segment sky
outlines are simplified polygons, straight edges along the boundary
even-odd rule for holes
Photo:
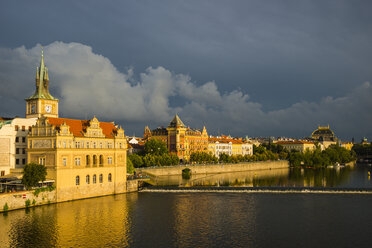
[[[60,99],[60,117],[87,119],[96,115],[100,121],[113,121],[122,125],[128,135],[141,136],[146,125],[152,128],[167,126],[176,112],[187,126],[200,129],[205,125],[210,135],[229,134],[233,136],[282,136],[299,138],[308,136],[319,126],[330,126],[337,136],[343,140],[367,138],[372,141],[372,17],[370,13],[372,2],[368,0],[345,1],[341,0],[259,0],[205,1],[201,0],[85,1],[0,1],[0,117],[25,116],[25,99],[34,92],[36,68],[40,62],[41,44],[44,48],[44,58],[49,71],[51,94]]]

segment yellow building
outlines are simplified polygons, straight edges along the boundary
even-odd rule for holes
[[[275,143],[283,146],[283,147],[289,151],[294,150],[302,152],[309,150],[311,151],[315,149],[316,147],[314,142],[308,141],[301,141],[296,140],[292,141],[279,141]]]
[[[58,118],[58,100],[51,96],[48,89],[49,81],[48,72],[44,64],[42,55],[40,67],[37,69],[36,88],[35,94],[31,97],[26,99],[27,105],[26,117],[30,117],[34,116],[38,117],[36,124],[28,134],[27,149],[27,157],[29,163],[38,163],[47,166],[47,178],[55,181],[57,201],[63,201],[126,192],[126,165],[127,143],[123,128],[116,127],[113,123],[101,122],[95,117],[90,120],[81,120]]]
[[[208,152],[208,136],[206,128],[204,126],[202,131],[186,127],[177,114],[176,114],[172,120],[169,124],[167,128],[161,127],[151,131],[147,126],[145,129],[144,136],[144,140],[148,140],[152,138],[160,140],[167,144],[168,151],[175,154],[182,160],[188,161],[192,152],[201,151]]]
[[[208,142],[209,143],[208,147],[208,151],[212,154],[218,157],[223,153],[229,155],[253,155],[253,144],[250,143],[242,140],[243,139],[238,139],[232,138],[229,136],[222,136],[218,137],[209,137]]]
[[[351,151],[354,144],[351,142],[346,142],[340,141],[339,143],[340,147],[342,147],[346,149]]]

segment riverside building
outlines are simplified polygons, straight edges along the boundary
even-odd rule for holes
[[[175,154],[179,157],[181,161],[188,161],[192,152],[201,151],[208,152],[208,136],[206,128],[204,126],[202,131],[195,129],[191,129],[190,127],[186,127],[177,114],[176,114],[169,124],[167,128],[161,127],[150,131],[149,127],[145,126],[144,139],[146,141],[152,139],[157,139],[162,141],[167,144],[168,149],[169,153]]]
[[[214,137],[210,136],[208,140],[208,152],[217,157],[218,159],[221,154],[234,155],[253,155],[253,144],[249,142],[245,141],[241,139],[234,139],[228,136],[222,136]]]
[[[55,181],[57,201],[63,201],[126,192],[126,166],[127,142],[123,129],[110,122],[101,122],[95,117],[89,120],[58,118],[58,100],[49,94],[49,75],[42,55],[40,65],[37,69],[35,94],[26,99],[26,118],[36,117],[38,118],[27,138],[27,161],[45,165],[47,169],[47,178]]]

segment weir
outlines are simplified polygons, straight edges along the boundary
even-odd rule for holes
[[[202,192],[209,193],[207,192],[214,193],[252,193],[288,193],[286,194],[294,193],[309,194],[307,193],[318,194],[372,194],[372,189],[368,188],[352,188],[354,189],[346,188],[327,188],[305,187],[295,187],[297,188],[289,187],[155,187],[147,187],[141,189],[140,192],[168,193],[198,193]]]

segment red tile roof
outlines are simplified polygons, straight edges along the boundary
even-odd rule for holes
[[[76,137],[83,137],[86,131],[87,127],[91,126],[90,125],[90,120],[80,120],[74,119],[58,118],[48,117],[49,124],[53,125],[57,127],[57,130],[64,123],[69,126],[69,129],[72,134]],[[114,138],[115,132],[116,134],[117,129],[113,123],[105,122],[99,122],[100,126],[106,138]]]

